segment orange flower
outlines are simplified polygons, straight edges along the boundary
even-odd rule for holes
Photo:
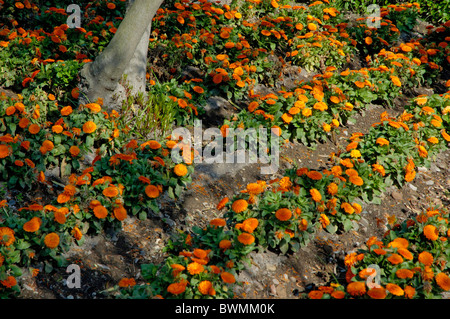
[[[48,234],[44,237],[44,243],[48,248],[52,249],[56,248],[59,244],[60,239],[58,234],[57,234],[53,232]]]
[[[223,249],[225,250],[230,248],[232,244],[232,242],[230,240],[224,239],[219,242],[219,248]]]
[[[381,138],[377,138],[376,143],[382,146],[385,145],[389,145],[389,141],[385,139],[380,137]]]
[[[259,223],[258,219],[254,218],[247,218],[243,223],[242,230],[243,230],[249,233],[253,233],[253,232],[257,227],[259,224]]]
[[[385,298],[387,294],[385,288],[381,287],[377,288],[373,288],[368,291],[367,294],[368,295],[373,299],[385,299]]]
[[[232,274],[228,272],[222,272],[221,275],[222,280],[226,283],[232,284],[236,282],[236,280],[233,274]]]
[[[69,148],[69,152],[73,158],[74,157],[75,157],[79,155],[80,151],[80,150],[76,145],[75,147],[74,145]]]
[[[312,197],[313,201],[318,202],[322,200],[322,196],[320,192],[316,189],[314,188],[310,190],[310,194]]]
[[[14,243],[15,239],[14,234],[14,230],[8,227],[0,227],[0,245],[9,246]]]
[[[412,299],[414,296],[416,291],[415,288],[412,287],[408,285],[404,289],[405,297],[409,298],[407,299]]]
[[[23,225],[23,229],[27,232],[35,232],[38,230],[39,230],[41,223],[42,225],[42,220],[38,217],[33,217],[32,219],[27,222]]]
[[[329,218],[324,214],[320,214],[319,222],[320,222],[322,227],[325,228],[330,224]]]
[[[352,282],[348,284],[347,288],[347,292],[354,297],[364,295],[366,292],[365,282]]]
[[[308,22],[307,27],[309,31],[313,31],[317,30],[317,25],[313,23],[309,23]]]
[[[366,37],[365,39],[365,43],[368,45],[372,44],[373,42],[372,38],[370,37]]]
[[[322,175],[321,173],[317,171],[311,170],[312,171],[308,171],[306,174],[310,179],[314,180],[318,180],[322,179]]]
[[[188,272],[192,275],[194,275],[202,273],[204,270],[204,266],[197,262],[191,262],[187,267]]]
[[[308,293],[308,297],[311,299],[320,299],[322,298],[324,293],[323,292],[323,291],[316,290],[312,290],[312,291]]]
[[[175,295],[177,295],[183,293],[186,289],[187,281],[182,281],[184,282],[174,283],[170,284],[167,288],[167,291],[172,294]]]
[[[216,210],[220,210],[224,208],[226,204],[227,202],[228,204],[229,199],[230,198],[226,197],[222,199],[218,204],[216,208],[218,209]]]
[[[386,286],[386,288],[389,292],[393,294],[393,295],[400,296],[404,295],[404,290],[396,284],[388,283]]]
[[[332,196],[336,195],[338,191],[338,185],[335,183],[334,182],[330,183],[327,187],[327,191],[329,195],[330,194]]]
[[[237,213],[240,213],[244,211],[248,208],[248,203],[246,200],[242,199],[237,199],[239,200],[234,201],[231,208],[232,208],[233,211]]]
[[[97,113],[101,111],[101,106],[99,104],[95,103],[89,103],[85,105],[88,108],[94,113]]]
[[[0,144],[0,158],[5,158],[11,154],[11,149],[8,145]]]
[[[398,269],[396,272],[396,276],[401,279],[412,278],[414,276],[414,272],[408,269]]]
[[[439,234],[437,229],[435,226],[431,225],[426,225],[423,230],[423,233],[427,239],[434,241],[438,239],[439,238]]]
[[[119,205],[118,207],[115,207],[113,211],[115,218],[117,218],[117,220],[122,221],[127,217],[127,212],[123,205]]]
[[[198,288],[199,292],[203,295],[213,295],[214,291],[213,287],[211,282],[207,280],[200,282]]]
[[[286,221],[290,219],[292,216],[292,211],[286,208],[281,208],[276,211],[275,216],[278,220],[282,221]]]
[[[39,133],[40,129],[40,126],[37,124],[31,124],[28,129],[30,133],[34,135],[38,133]]]
[[[145,192],[147,196],[151,198],[155,198],[159,197],[160,193],[158,188],[156,186],[152,185],[147,185],[145,188]]]
[[[15,286],[16,286],[17,282],[16,278],[12,276],[8,276],[5,280],[0,281],[1,284],[7,288],[11,288]]]
[[[396,76],[391,76],[391,78],[390,76],[391,80],[395,86],[401,87],[401,83],[400,79]]]
[[[431,266],[433,263],[434,262],[434,258],[432,254],[428,252],[424,251],[425,252],[421,252],[418,257],[419,262],[425,265],[426,266]]]
[[[403,258],[399,255],[394,253],[395,254],[393,254],[386,259],[394,265],[399,264],[403,262]]]
[[[255,239],[256,238],[252,235],[247,233],[243,233],[239,235],[237,239],[238,239],[239,242],[245,245],[250,245],[254,243]]]
[[[448,275],[442,272],[438,273],[435,278],[437,285],[443,289],[443,290],[448,291],[450,290],[450,279]]]
[[[97,128],[96,124],[92,121],[86,121],[88,122],[84,123],[82,128],[85,133],[89,134],[95,132],[96,128]]]
[[[187,169],[185,165],[180,163],[180,164],[175,165],[174,169],[174,173],[178,176],[180,177],[184,176],[188,173]]]
[[[81,240],[81,239],[83,235],[81,231],[78,227],[74,227],[72,231],[71,232],[71,233],[74,237],[76,240]]]
[[[110,198],[115,197],[119,194],[119,189],[117,187],[113,186],[109,186],[103,190],[102,194],[105,196]]]
[[[119,281],[118,285],[123,288],[127,287],[131,287],[135,285],[136,285],[135,279],[133,278],[123,278]]]
[[[101,204],[96,206],[95,205],[94,210],[93,208],[94,214],[97,218],[102,219],[107,217],[108,213],[107,208],[102,205]]]
[[[61,209],[57,209],[54,213],[54,220],[60,224],[65,224],[66,220],[66,217],[65,210]]]
[[[227,224],[226,223],[225,219],[221,218],[215,218],[210,221],[210,225],[213,226],[219,227],[223,227]]]

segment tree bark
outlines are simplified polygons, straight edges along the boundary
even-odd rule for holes
[[[129,85],[133,87],[131,93],[145,92],[145,80],[147,61],[147,55],[152,19],[164,0],[131,0],[128,5],[126,14],[110,43],[98,57],[93,62],[85,64],[80,73],[80,104],[94,102],[99,98],[102,98],[106,109],[120,109],[122,102],[126,97],[124,86],[119,83],[125,73],[127,76],[127,81]]]

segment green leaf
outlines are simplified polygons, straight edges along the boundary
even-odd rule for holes
[[[327,225],[326,229],[329,233],[333,234],[337,231],[338,227],[336,225],[330,224],[328,225]]]

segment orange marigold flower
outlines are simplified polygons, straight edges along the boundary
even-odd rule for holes
[[[366,292],[366,287],[364,282],[352,282],[348,284],[347,288],[347,292],[354,297],[364,295]]]
[[[117,187],[113,186],[109,186],[103,190],[102,194],[105,196],[110,198],[115,197],[119,195],[119,189]]]
[[[79,147],[78,147],[74,145],[69,148],[69,152],[73,158],[74,157],[75,157],[79,155],[80,151]]]
[[[282,221],[286,221],[290,219],[292,216],[292,211],[287,208],[281,208],[276,211],[275,216],[278,220]]]
[[[432,254],[426,251],[424,251],[420,253],[418,257],[419,262],[425,265],[426,266],[430,266],[433,264],[434,258]]]
[[[207,280],[204,280],[199,283],[198,289],[202,295],[212,295],[214,290],[211,282]]]
[[[311,299],[321,299],[323,296],[324,292],[319,290],[312,290],[312,291],[308,293],[308,297]]]
[[[344,299],[345,297],[345,292],[340,290],[336,290],[331,293],[331,297],[333,297],[335,299]]]
[[[427,239],[434,241],[438,239],[439,237],[439,233],[437,228],[433,225],[426,225],[423,230],[423,233]]]
[[[223,227],[227,224],[226,223],[225,219],[221,218],[215,218],[210,221],[210,225],[212,226]]]
[[[394,253],[395,254],[393,254],[386,259],[394,265],[399,264],[403,262],[403,258],[399,255]]]
[[[308,171],[306,174],[310,179],[314,180],[318,180],[322,179],[322,175],[321,173],[317,171],[311,170],[312,171]]]
[[[159,188],[158,190],[157,186],[151,185],[147,185],[145,188],[145,192],[147,196],[151,198],[155,198],[159,197],[160,193]]]
[[[397,238],[396,238],[387,245],[387,247],[400,248],[407,248],[409,244],[408,240],[404,239],[406,238],[399,237]]]
[[[442,272],[438,273],[435,278],[437,285],[443,289],[443,290],[448,291],[450,290],[450,279],[448,275]]]
[[[228,272],[222,272],[221,275],[222,280],[226,283],[232,284],[236,282],[236,280],[233,274],[232,274]]]
[[[414,272],[408,269],[398,269],[396,272],[396,276],[401,279],[412,278],[414,276]]]
[[[239,235],[237,239],[238,239],[239,242],[245,245],[250,245],[254,243],[255,239],[256,238],[252,235],[247,233],[243,233]]]
[[[322,196],[320,192],[316,189],[314,188],[310,190],[310,194],[312,197],[313,201],[318,202],[322,200]]]
[[[218,209],[216,210],[220,210],[224,208],[226,204],[227,202],[228,204],[229,199],[230,198],[226,197],[222,199],[218,204],[216,208]]]
[[[172,294],[174,295],[178,295],[184,292],[185,292],[187,283],[187,281],[182,281],[184,282],[174,283],[171,284],[167,287],[167,291]]]
[[[185,176],[188,172],[187,167],[183,164],[180,163],[180,164],[175,165],[174,169],[174,173],[178,176],[180,177]]]
[[[404,289],[405,297],[409,298],[407,299],[412,299],[414,296],[416,291],[414,287],[407,285]]]
[[[31,124],[28,128],[29,132],[34,135],[38,133],[39,133],[41,127],[37,124],[33,124],[35,123]]]
[[[188,272],[192,275],[194,275],[202,273],[204,270],[204,266],[197,262],[191,262],[187,267]]]
[[[67,116],[71,114],[73,110],[71,106],[66,106],[62,108],[61,108],[60,112],[62,116]]]
[[[11,288],[15,286],[16,286],[17,282],[16,278],[12,276],[8,276],[5,280],[0,281],[1,284],[7,288]]]
[[[71,233],[74,237],[76,240],[81,240],[81,239],[83,235],[81,231],[78,227],[74,227],[72,231],[71,232]]]
[[[15,239],[14,234],[14,230],[8,227],[0,227],[0,245],[7,246],[9,246],[14,243]]]
[[[59,245],[60,239],[58,234],[54,232],[47,234],[44,238],[44,243],[48,248],[53,249],[57,247]]]
[[[389,283],[386,286],[386,288],[389,292],[393,294],[393,295],[400,296],[404,295],[404,290],[399,286],[395,284]]]
[[[247,218],[242,224],[242,230],[247,231],[245,232],[251,233],[258,227],[259,223],[258,219],[254,218]]]
[[[136,285],[135,279],[133,278],[123,278],[119,281],[118,285],[123,288],[127,287],[131,287],[135,285]]]
[[[93,208],[94,214],[97,218],[102,219],[107,217],[108,213],[107,208],[102,205],[101,204],[96,206],[95,205],[94,210]]]
[[[127,217],[127,212],[123,205],[119,205],[118,207],[115,207],[113,211],[115,218],[117,218],[117,220],[122,221]]]
[[[41,223],[42,225],[42,220],[38,217],[33,217],[32,219],[27,222],[23,225],[23,229],[27,232],[35,232],[38,230],[39,230]]]
[[[368,295],[373,299],[385,299],[385,298],[387,294],[385,288],[381,287],[377,287],[379,288],[373,288],[368,291],[367,294]]]
[[[234,201],[232,205],[232,210],[237,213],[240,213],[244,211],[248,208],[248,203],[246,200],[242,199],[237,199],[239,200]]]
[[[0,158],[5,158],[11,154],[11,149],[8,145],[0,144]]]
[[[219,248],[223,249],[225,250],[230,248],[232,244],[232,242],[230,240],[224,239],[219,242]]]
[[[97,128],[96,124],[92,121],[86,121],[88,122],[84,123],[82,128],[84,133],[90,134],[91,133],[95,132],[96,128]]]

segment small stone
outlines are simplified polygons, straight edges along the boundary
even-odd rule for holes
[[[426,172],[429,170],[425,167],[418,167],[418,171],[421,172]]]
[[[274,296],[278,295],[277,294],[277,292],[276,288],[274,284],[273,283],[270,287],[271,294]]]
[[[428,181],[426,181],[425,184],[429,186],[434,185],[434,181],[430,180]]]
[[[280,282],[276,279],[274,279],[272,280],[275,285],[279,285]]]
[[[272,271],[272,272],[276,271],[276,266],[272,264],[266,264],[266,268],[268,271]]]
[[[410,188],[411,189],[414,191],[417,191],[417,187],[412,184],[408,184],[408,185]]]
[[[391,195],[394,199],[399,201],[403,199],[403,197],[402,193],[396,190],[394,190],[391,194]]]

